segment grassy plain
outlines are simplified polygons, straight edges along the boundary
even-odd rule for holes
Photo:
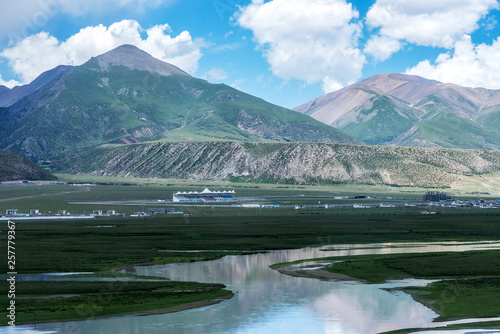
[[[118,218],[72,221],[24,221],[16,223],[17,245],[17,270],[22,273],[100,271],[137,263],[165,263],[216,258],[228,254],[221,250],[231,250],[235,253],[276,249],[299,248],[311,245],[409,241],[467,241],[500,239],[500,232],[497,215],[485,214],[475,219],[479,220],[471,226],[471,217],[467,215],[421,215],[407,214],[403,222],[400,215],[376,215],[298,214],[288,216],[270,215],[234,216],[150,217],[146,219]],[[200,253],[165,253],[158,250],[207,250]],[[2,265],[7,265],[4,257]]]
[[[223,289],[225,285],[217,284],[205,284],[199,283],[166,281],[161,279],[157,281],[145,281],[139,282],[129,281],[94,282],[78,281],[16,281],[16,324],[87,319],[110,316],[121,314],[141,314],[164,313],[179,310],[193,303],[199,306],[209,304],[211,300],[230,297],[232,292]],[[9,301],[6,294],[1,294],[0,299],[1,305],[8,305]],[[7,280],[1,280],[0,285],[1,291],[8,291],[8,284]],[[6,325],[9,319],[3,316],[0,325]]]
[[[335,263],[324,268],[326,270],[330,272],[339,273],[374,283],[381,283],[389,280],[409,278],[446,278],[469,277],[495,277],[500,276],[500,251],[473,251],[469,252],[448,252],[416,254],[403,254],[385,255],[361,257],[345,257],[343,262]]]
[[[408,241],[475,241],[500,239],[499,217],[500,210],[458,209],[440,209],[438,215],[421,215],[418,208],[389,208],[355,209],[349,207],[325,209],[323,204],[352,204],[353,199],[333,199],[337,197],[363,195],[374,197],[356,201],[368,204],[383,201],[398,203],[421,198],[425,190],[412,188],[393,188],[382,186],[341,185],[337,186],[247,185],[222,182],[203,182],[150,179],[97,178],[73,176],[63,176],[64,181],[99,183],[94,186],[73,186],[69,185],[16,187],[0,187],[0,213],[9,208],[17,208],[21,213],[35,208],[45,213],[62,209],[75,213],[90,213],[92,209],[113,210],[126,213],[145,210],[149,207],[172,207],[192,214],[191,216],[171,215],[156,215],[144,218],[104,217],[91,220],[57,221],[16,221],[16,271],[22,274],[56,272],[108,272],[113,269],[138,264],[157,264],[214,259],[226,255],[269,250],[335,244]],[[47,311],[53,318],[44,318],[37,312],[37,321],[62,320],[75,317],[68,310],[76,304],[84,305],[104,283],[97,283],[85,293],[80,290],[93,285],[72,284],[74,291],[63,285],[44,286],[44,282],[26,283],[20,281],[18,287],[21,298],[19,302],[20,311],[27,304],[26,317],[20,316],[20,321],[30,321],[33,299],[54,301],[55,312]],[[241,208],[217,205],[199,206],[179,206],[167,202],[175,191],[199,191],[209,186],[215,190],[235,189],[237,197],[247,199],[253,203],[279,203],[280,207],[276,209]],[[122,314],[134,310],[142,310],[143,302],[151,302],[146,308],[153,309],[169,307],[158,304],[158,288],[146,291],[137,291],[138,298],[124,296],[122,302],[134,302],[128,311],[121,308],[120,303],[110,305],[105,314]],[[160,297],[162,305],[181,304],[192,301],[189,284],[176,282],[181,292],[179,298],[166,294]],[[208,291],[200,285],[196,300],[227,294],[221,287]],[[294,204],[319,205],[306,210],[294,210]],[[0,257],[0,265],[6,266],[6,257]],[[0,238],[6,239],[5,229],[1,228]],[[181,252],[162,252],[162,250],[181,250]],[[2,248],[6,254],[6,245],[2,241]],[[204,250],[192,254],[190,250]],[[149,282],[162,285],[166,282]],[[129,289],[136,289],[132,283]],[[89,204],[71,204],[77,202]]]

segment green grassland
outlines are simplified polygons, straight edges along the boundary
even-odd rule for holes
[[[168,217],[149,217],[145,219],[123,218],[106,218],[95,220],[66,221],[18,222],[15,229],[18,236],[17,267],[19,273],[50,272],[80,272],[99,271],[141,263],[155,264],[217,258],[228,254],[225,250],[233,250],[235,255],[250,251],[296,248],[313,245],[408,241],[431,241],[454,240],[468,241],[500,239],[499,216],[490,214],[476,215],[449,214],[435,215],[383,215],[311,214],[279,215],[256,214],[243,216],[203,215],[187,217],[172,216]],[[169,253],[159,251],[168,249],[181,250],[207,250],[201,253]],[[473,225],[469,224],[473,217],[476,221]],[[4,266],[7,259],[1,259]]]
[[[482,276],[483,277],[494,276],[492,277],[500,276],[500,251],[476,251],[472,252],[452,252],[416,254],[368,256],[361,258],[356,257],[352,258],[343,258],[347,260],[336,263],[323,268],[329,272],[340,273],[374,283],[381,283],[389,280],[409,278],[448,278]]]
[[[16,281],[16,324],[87,319],[110,316],[121,314],[148,314],[178,310],[173,308],[192,303],[199,303],[204,301],[230,297],[232,292],[223,289],[225,285],[217,284],[206,284],[190,282],[173,282],[161,280],[160,282],[146,281],[139,282],[131,281],[96,282],[52,281]],[[0,300],[1,305],[9,305],[7,294],[1,293]],[[1,291],[8,291],[8,284],[7,280],[1,280],[0,285]],[[9,320],[6,316],[1,318],[0,325],[7,325]]]
[[[288,194],[309,194],[341,196],[368,194],[379,197],[396,195],[402,198],[421,198],[423,193],[428,190],[444,191],[441,189],[436,189],[419,187],[378,185],[347,183],[324,185],[313,184],[309,185],[289,185],[262,183],[254,183],[250,184],[220,180],[201,180],[157,178],[139,178],[129,177],[55,174],[60,181],[71,183],[80,183],[85,182],[114,185],[149,185],[173,187],[164,191],[183,189],[198,189],[202,187],[218,187],[233,188],[246,196],[258,196]],[[487,198],[496,198],[500,197],[494,193],[500,191],[500,174],[484,174],[480,175],[471,175],[463,176],[446,191],[459,195],[463,198],[477,198],[477,192]]]
[[[99,183],[94,186],[78,186],[64,185],[52,186],[0,187],[0,212],[8,208],[18,208],[21,212],[36,208],[44,212],[64,209],[77,213],[89,212],[93,209],[114,209],[125,212],[144,210],[150,207],[173,207],[192,214],[191,216],[169,215],[156,215],[144,218],[106,217],[90,220],[58,221],[16,221],[16,271],[21,274],[56,272],[96,272],[98,276],[112,275],[109,270],[140,264],[160,264],[215,259],[225,255],[334,244],[409,241],[475,241],[500,239],[499,210],[443,209],[439,215],[421,215],[418,208],[378,208],[357,210],[346,208],[328,210],[320,207],[306,210],[296,210],[284,206],[299,203],[309,204],[344,203],[354,200],[334,200],[334,196],[366,195],[381,198],[358,200],[363,202],[378,201],[402,201],[409,198],[421,198],[425,189],[377,186],[341,185],[333,187],[256,184],[249,185],[212,181],[199,182],[183,180],[100,178],[76,176],[61,176],[64,181]],[[48,299],[47,310],[53,317],[45,319],[37,310],[37,321],[75,319],[74,304],[80,305],[93,296],[94,291],[103,286],[74,284],[74,293],[61,284],[61,291],[40,282],[35,284],[19,282],[19,295],[29,301],[26,305],[38,305],[36,300]],[[175,296],[166,293],[160,297],[158,287],[148,290],[137,290],[137,298],[132,298],[136,293],[124,293],[122,301],[131,307],[128,311],[122,308],[120,301],[95,316],[129,313],[130,309],[139,310],[166,308],[195,300],[209,299],[227,294],[220,288],[208,291],[202,287],[195,298],[189,291]],[[158,199],[170,199],[174,191],[201,191],[207,186],[214,190],[235,189],[238,197],[247,198],[256,203],[280,203],[279,209],[264,209],[211,206],[194,206],[184,207],[158,201]],[[94,204],[78,205],[71,202],[136,201],[143,202],[131,205]],[[32,308],[20,317],[20,321],[32,322]],[[0,238],[6,239],[6,228],[0,227]],[[182,287],[184,283],[172,282],[179,285],[179,290],[190,290],[189,285]],[[0,265],[7,266],[6,257],[1,257]],[[162,252],[162,250],[184,250],[187,252]],[[6,254],[6,243],[2,242],[1,247]],[[191,254],[189,250],[205,250]],[[401,258],[400,263],[413,261]],[[160,285],[166,282],[149,282]],[[130,289],[139,289],[131,284]]]
[[[438,208],[439,215],[421,215],[419,208],[388,208],[354,209],[348,206],[334,209],[324,209],[324,204],[374,203],[384,201],[398,203],[422,197],[423,189],[349,185],[334,186],[245,185],[222,182],[202,182],[150,179],[98,178],[64,176],[62,179],[83,182],[102,182],[94,186],[76,186],[66,185],[50,186],[0,187],[0,213],[9,208],[17,208],[21,212],[37,209],[44,213],[61,209],[80,214],[89,213],[95,209],[108,210],[112,209],[129,214],[136,211],[145,211],[150,207],[173,207],[177,210],[189,212],[192,216],[170,215],[154,215],[146,218],[103,217],[90,220],[60,221],[19,221],[17,225],[18,232],[22,237],[18,255],[20,272],[73,271],[100,271],[135,263],[164,263],[215,258],[226,255],[213,250],[233,250],[237,253],[273,249],[296,248],[324,243],[360,243],[397,241],[490,240],[500,239],[499,209],[484,210],[468,208]],[[180,206],[174,203],[158,202],[163,199],[170,200],[174,191],[201,191],[207,186],[215,190],[235,189],[237,198],[246,198],[251,203],[279,203],[280,208],[246,208],[216,205],[200,206]],[[189,250],[210,250],[196,255],[185,253],[168,254],[157,252],[164,249]],[[374,196],[378,199],[346,200],[334,200],[334,196],[353,196],[358,195]],[[294,204],[318,205],[318,207],[305,210],[294,210]],[[91,202],[92,204],[69,204],[76,202]],[[115,204],[108,201],[120,201]]]
[[[426,287],[413,287],[405,288],[404,291],[412,294],[416,300],[432,308],[440,314],[436,321],[444,321],[468,318],[474,318],[497,317],[500,313],[500,277],[490,278],[458,279],[435,282]]]

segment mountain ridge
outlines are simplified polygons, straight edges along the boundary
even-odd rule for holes
[[[306,114],[343,131],[368,144],[415,146],[490,149],[500,149],[500,134],[498,126],[500,122],[500,91],[481,88],[468,88],[404,74],[381,74],[366,79],[335,92],[329,93],[295,108],[293,110]]]
[[[60,76],[64,75],[65,72],[71,70],[71,66],[60,65],[55,68],[51,70],[44,72],[33,81],[29,84],[15,87],[11,89],[1,85],[6,89],[0,90],[0,107],[8,107],[12,105],[24,97],[33,93],[39,89],[44,87],[45,85],[49,84]]]
[[[43,75],[50,79],[31,93],[20,98],[12,105],[0,108],[0,118],[6,121],[0,123],[0,148],[20,153],[34,161],[49,160],[67,151],[106,144],[124,144],[149,141],[237,140],[250,141],[322,141],[326,142],[361,143],[355,139],[312,118],[282,107],[277,106],[223,84],[212,84],[202,79],[195,78],[174,66],[156,59],[134,46],[125,45],[93,58],[82,65],[68,68],[55,69]]]
[[[286,184],[328,184],[347,183],[380,184],[396,186],[449,187],[466,175],[477,175],[500,172],[500,151],[469,150],[453,149],[354,145],[327,143],[282,143],[224,142],[180,142],[178,143],[162,143],[140,144],[112,147],[101,147],[70,157],[66,157],[56,162],[56,171],[62,173],[107,176],[189,179],[196,180],[223,180],[238,182]]]

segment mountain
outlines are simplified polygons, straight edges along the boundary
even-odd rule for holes
[[[21,156],[5,150],[0,150],[0,181],[30,180],[54,180],[57,178],[45,171],[29,160]]]
[[[56,68],[43,74],[29,85],[15,88],[6,93],[4,89],[0,90],[0,134],[0,148],[20,153],[34,161],[52,159],[58,155],[104,144],[126,144],[150,141],[215,141],[228,140],[251,141],[305,141],[350,143],[359,144],[357,140],[310,117],[275,105],[222,84],[211,84],[204,80],[192,77],[177,67],[159,60],[131,45],[124,45],[102,55],[91,59],[83,65],[74,67],[65,66]]]
[[[115,66],[124,67],[130,70],[146,71],[151,73],[155,73],[163,76],[180,75],[188,76],[190,75],[175,66],[157,59],[151,56],[145,52],[132,45],[122,45],[122,46],[108,52],[96,58],[97,61],[100,67],[107,70]]]
[[[341,130],[370,145],[392,145],[457,148],[500,149],[500,91],[480,88],[468,88],[426,79],[416,76],[397,74],[383,74],[374,76],[335,92],[330,93],[299,106],[293,109]]]
[[[29,95],[48,84],[55,80],[64,73],[72,67],[69,66],[59,66],[54,69],[43,73],[30,84],[22,86],[17,86],[11,89],[4,86],[0,86],[0,107],[8,107],[10,106],[24,97]]]
[[[70,159],[54,162],[60,173],[154,178],[169,178],[203,180],[227,180],[235,182],[245,182],[291,184],[324,184],[347,183],[382,184],[399,186],[450,187],[453,183],[460,182],[462,175],[469,175],[500,172],[500,151],[473,150],[379,146],[364,146],[326,143],[262,143],[241,142],[208,142],[152,143],[117,146],[102,146]]]

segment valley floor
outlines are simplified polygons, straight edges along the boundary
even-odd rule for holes
[[[139,199],[150,202],[149,206],[162,206],[158,199],[166,199],[176,190],[199,190],[206,186],[219,190],[234,188],[239,196],[255,198],[257,203],[265,197],[269,203],[310,204],[309,209],[269,208],[199,207],[193,206],[188,209],[189,215],[154,215],[142,218],[100,217],[90,221],[24,221],[16,223],[16,237],[23,240],[16,249],[16,269],[19,274],[92,272],[98,273],[139,264],[161,264],[215,259],[230,254],[244,254],[269,250],[340,244],[382,242],[467,241],[500,240],[500,209],[437,208],[438,215],[422,215],[418,209],[399,207],[377,208],[357,210],[347,208],[330,210],[312,205],[332,201],[334,197],[368,194],[399,201],[422,196],[424,190],[409,188],[370,187],[351,185],[332,187],[257,185],[195,183],[166,181],[162,184],[121,185],[111,184],[89,185],[89,191],[69,191],[75,186],[12,187],[0,189],[0,211],[15,207],[20,210],[39,209],[46,212],[66,208],[70,211],[110,210],[108,205],[69,205],[73,201],[106,201],[117,198],[124,200]],[[98,282],[83,282],[51,285],[46,282],[18,282],[19,298],[16,302],[20,322],[60,321],[74,318],[75,305],[80,305],[81,319],[135,312],[150,312],[206,300],[212,300],[230,296],[230,292],[220,285],[208,286],[196,283],[157,281],[147,278],[149,283],[138,286],[133,282],[128,283],[121,296],[99,294],[104,286]],[[120,211],[144,211],[144,204],[112,208]],[[111,308],[106,308],[94,298],[109,297]],[[7,294],[2,294],[1,304],[8,303]],[[1,289],[7,289],[5,279]],[[48,299],[54,310],[49,310]],[[122,305],[128,305],[128,310],[122,309]]]

